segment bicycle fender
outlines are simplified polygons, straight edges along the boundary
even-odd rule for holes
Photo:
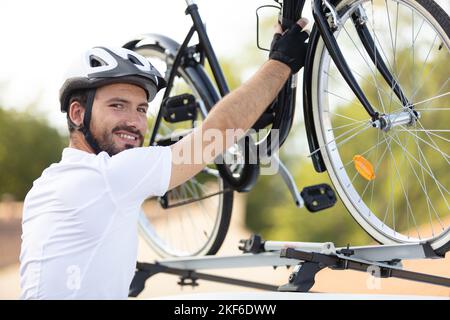
[[[309,43],[304,69],[303,94],[303,108],[305,123],[305,127],[309,148],[311,153],[318,149],[318,151],[311,155],[311,159],[316,172],[321,173],[327,171],[320,148],[314,124],[314,118],[312,106],[312,83],[314,56],[320,36],[320,33],[316,25],[314,25],[310,34]],[[331,0],[330,3],[336,7],[340,1],[340,0]]]
[[[314,124],[312,105],[312,89],[311,87],[312,83],[314,56],[318,41],[320,38],[320,34],[316,26],[314,26],[310,34],[309,43],[304,69],[303,94],[303,108],[305,123],[305,128],[308,141],[309,149],[311,153],[319,148],[319,144]],[[311,157],[315,170],[319,173],[324,172],[327,170],[323,160],[323,157],[320,150],[316,151]]]
[[[166,36],[159,34],[151,33],[147,33],[149,34],[144,34],[135,38],[136,39],[129,41],[122,47],[132,50],[133,48],[137,48],[143,45],[158,45],[163,48],[167,50],[167,51],[171,56],[175,57],[180,46],[180,44],[174,40]]]
[[[189,66],[186,66],[185,70],[191,80],[204,88],[205,89],[201,92],[207,95],[202,95],[202,99],[206,102],[206,107],[208,111],[220,100],[220,96],[212,83],[206,73],[203,66],[194,59],[189,62]],[[127,42],[123,47],[132,50],[147,45],[155,45],[164,49],[169,55],[175,59],[176,56],[180,47],[180,44],[174,40],[164,35],[152,33],[144,34],[134,39]]]

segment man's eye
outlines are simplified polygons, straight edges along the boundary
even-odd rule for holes
[[[123,105],[121,104],[111,104],[111,106],[118,109],[122,109],[123,107]]]
[[[147,113],[147,109],[143,107],[142,108],[138,108],[138,111],[146,114]]]

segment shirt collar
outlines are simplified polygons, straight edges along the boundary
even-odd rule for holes
[[[89,153],[85,151],[78,149],[70,147],[67,147],[63,149],[62,156],[62,160],[73,159],[79,159],[86,156],[95,156],[95,154]]]

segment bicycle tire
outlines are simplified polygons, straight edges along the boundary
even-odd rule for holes
[[[387,179],[394,180],[393,175],[396,175],[395,187],[391,187],[391,195],[389,195],[384,199],[387,204],[380,201],[374,204],[371,198],[369,203],[368,195],[365,194],[368,188],[368,184],[363,188],[364,184],[359,184],[360,174],[353,172],[348,166],[350,162],[343,158],[350,158],[345,154],[351,150],[347,141],[352,141],[352,144],[358,145],[360,139],[366,143],[371,140],[365,136],[369,133],[358,133],[356,130],[355,136],[344,142],[350,135],[343,139],[340,136],[340,134],[334,135],[338,128],[338,123],[344,123],[335,119],[344,116],[349,118],[349,114],[345,113],[335,114],[345,109],[342,106],[338,107],[332,104],[341,97],[351,102],[345,102],[350,106],[356,100],[350,100],[354,95],[342,96],[332,96],[332,89],[338,87],[338,83],[337,78],[333,80],[333,62],[330,61],[329,55],[317,30],[312,30],[310,41],[311,50],[315,50],[311,53],[312,60],[310,62],[312,75],[311,82],[305,82],[304,92],[311,93],[307,98],[312,108],[312,118],[314,123],[313,127],[320,147],[313,151],[321,154],[331,180],[338,194],[352,216],[359,225],[374,239],[378,242],[384,244],[419,242],[428,242],[437,254],[444,255],[450,248],[450,230],[447,222],[442,222],[443,218],[448,219],[449,208],[447,198],[443,195],[440,200],[436,195],[436,201],[432,202],[430,198],[443,189],[443,193],[447,190],[445,182],[441,189],[442,184],[435,176],[430,166],[431,176],[426,178],[421,178],[416,174],[419,186],[415,186],[411,187],[408,182],[409,176],[415,172],[414,166],[410,164],[411,159],[409,159],[408,148],[402,146],[402,142],[409,143],[410,139],[417,150],[422,165],[422,158],[427,161],[425,154],[421,150],[421,144],[425,143],[415,136],[408,138],[406,136],[415,130],[419,133],[419,129],[427,134],[429,133],[428,127],[420,127],[416,130],[413,126],[411,128],[403,126],[401,133],[394,133],[394,126],[392,130],[392,137],[384,138],[392,140],[385,140],[387,149],[391,155],[391,166],[396,168],[390,170],[388,174],[377,174],[387,180]],[[401,68],[397,68],[396,63],[395,51],[397,48],[397,37],[395,40],[395,46],[392,38],[397,35],[397,29],[394,30],[393,26],[398,27],[399,22],[395,25],[391,26],[389,7],[396,9],[396,15],[404,20],[402,9],[411,11],[411,32],[398,32],[405,37],[411,36],[412,47],[405,46],[406,49],[413,49],[408,52],[412,57],[412,68],[408,70],[408,74],[416,75],[417,70],[415,58],[416,53],[419,60],[419,54],[415,52],[416,48],[416,40],[419,44],[419,36],[424,38],[423,43],[428,41],[428,34],[422,35],[422,27],[426,30],[434,30],[439,43],[441,40],[443,42],[438,46],[434,46],[434,40],[429,50],[435,47],[439,50],[433,50],[433,53],[438,52],[432,59],[442,59],[439,55],[440,50],[450,50],[450,18],[441,7],[431,0],[419,0],[415,1],[405,0],[386,0],[386,10],[388,18],[384,20],[384,24],[391,28],[391,39],[393,51],[393,59],[391,71],[397,72],[399,80],[402,75]],[[344,20],[342,25],[335,32],[335,38],[342,37],[341,44],[345,40],[356,48],[358,47],[356,41],[357,37],[351,38],[351,34],[345,27],[345,21],[350,21],[349,16],[352,11],[359,5],[363,5],[367,9],[369,2],[365,0],[341,0],[332,2],[336,7],[339,17]],[[418,196],[413,198],[414,208],[421,201],[425,201],[428,208],[428,213],[430,220],[430,230],[422,230],[422,225],[417,225],[409,195],[416,191],[421,188],[423,192],[422,197]],[[400,205],[395,203],[394,191],[404,195],[405,199],[398,200],[401,203],[406,202],[406,219],[403,215],[403,220],[399,217],[395,215],[395,208]],[[383,89],[377,79],[379,75],[378,76],[375,70],[373,86],[378,86],[375,91],[379,99],[377,106],[384,109],[383,103],[384,97],[380,94],[384,94]],[[411,86],[410,98],[414,98],[420,92],[421,88],[417,89],[414,85],[418,86],[414,81],[410,79],[411,84],[407,84],[401,83],[407,92]],[[405,227],[405,223],[409,226],[410,222],[414,222],[417,233],[415,236],[410,236],[410,229],[399,230],[395,228]],[[410,165],[412,170],[404,175],[402,169],[407,170],[396,164],[396,157],[406,163],[405,167]],[[435,233],[431,217],[436,215],[441,230],[439,234]],[[378,40],[375,36],[375,40],[379,42],[381,48],[377,48],[385,54],[385,58],[390,56],[385,53],[391,45],[385,47],[385,49],[381,46],[382,40]],[[383,16],[376,11],[378,7],[371,7],[373,21],[377,20],[377,15]],[[427,187],[427,183],[430,178],[436,182],[436,190]],[[402,157],[391,145],[398,141]],[[448,109],[448,100],[444,100],[445,96],[434,100],[441,101],[445,101],[443,109]],[[426,112],[422,111],[423,114],[417,123],[426,123]],[[355,56],[351,56],[356,59],[359,53],[364,60],[364,52],[360,53],[355,51]],[[419,29],[419,22],[416,29],[416,19],[424,21]],[[356,113],[355,118],[347,121],[358,120],[363,117]],[[435,208],[430,209],[436,203],[436,207],[443,208],[442,210],[437,212]],[[378,186],[377,191],[381,193],[387,191]],[[448,75],[445,76],[445,71],[440,71],[444,73],[440,79],[448,79]],[[418,102],[422,103],[421,98],[412,102],[414,104]],[[416,221],[423,221],[424,217],[420,216]],[[376,34],[377,30],[374,25],[372,32]],[[426,65],[429,53],[422,65]],[[430,107],[429,113],[440,110],[435,110]],[[364,132],[367,132],[372,129],[366,129],[363,125]],[[427,81],[431,83],[434,79],[428,78]],[[441,150],[436,143],[434,148]],[[427,172],[422,166],[419,170]],[[377,209],[388,207],[385,211]],[[434,69],[439,65],[435,61]],[[441,217],[441,212],[445,213],[445,217]],[[358,80],[364,81],[363,77],[359,77]],[[403,135],[405,131],[405,139],[402,141]],[[386,114],[391,114],[390,108]],[[386,136],[389,132],[380,134]],[[375,188],[371,186],[373,194]],[[377,139],[377,143],[380,143],[380,138]],[[384,161],[382,157],[378,162]],[[387,198],[392,197],[392,202]],[[381,165],[374,168],[382,168]],[[446,166],[438,166],[442,169]],[[443,86],[445,90],[446,81]],[[401,62],[406,63],[407,59]],[[443,68],[443,70],[448,70],[448,68]],[[343,129],[344,125],[338,129]],[[381,30],[383,28],[377,25]],[[387,218],[393,221],[387,221]],[[405,184],[408,188],[406,191]],[[361,44],[362,51],[364,49]],[[336,83],[333,88],[334,81]],[[355,66],[356,62],[352,65]],[[423,66],[419,64],[417,66]]]
[[[189,251],[182,247],[186,245],[187,239],[183,239],[181,243],[177,244],[177,248],[170,247],[169,240],[163,238],[162,234],[157,235],[151,221],[146,215],[141,214],[139,221],[139,230],[144,239],[154,250],[160,257],[179,257],[194,256],[213,255],[219,250],[226,236],[230,223],[233,204],[233,192],[230,188],[227,182],[218,175],[218,179],[219,191],[230,190],[224,192],[218,196],[220,198],[214,223],[204,244],[194,250]],[[202,81],[206,79],[205,74],[199,74],[201,66],[197,65],[196,68],[191,67],[189,71],[183,66],[179,67],[178,74],[192,90],[197,99],[206,105],[208,112],[211,107],[211,103],[214,99],[205,88]],[[174,57],[170,54],[170,50],[162,46],[161,43],[153,44],[141,44],[131,42],[128,48],[141,54],[148,59],[158,57],[169,63],[173,61]],[[200,173],[182,185],[181,187],[189,183],[198,177]],[[185,208],[190,205],[183,205],[179,208],[184,208],[184,211],[190,210]],[[191,228],[195,227],[191,220]],[[201,234],[205,234],[206,230],[202,230]],[[164,210],[175,210],[170,208]],[[196,201],[202,202],[207,200]],[[170,239],[170,236],[165,237]]]

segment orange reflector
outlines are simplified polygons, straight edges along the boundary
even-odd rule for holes
[[[363,156],[359,155],[355,155],[353,158],[355,168],[362,177],[369,181],[375,179],[375,173],[372,165],[369,160],[365,159]]]

